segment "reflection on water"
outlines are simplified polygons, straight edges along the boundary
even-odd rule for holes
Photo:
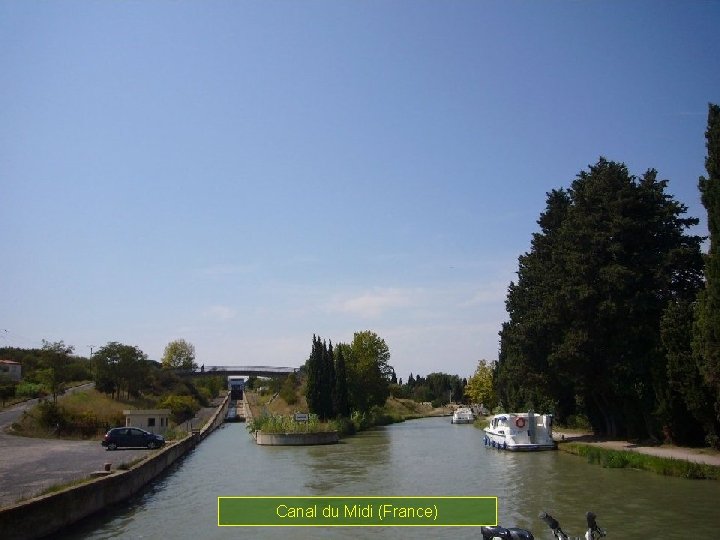
[[[306,483],[307,493],[313,495],[326,495],[353,494],[371,484],[383,489],[377,479],[387,478],[389,470],[390,439],[385,430],[381,429],[367,433],[368,436],[357,439],[357,444],[348,444],[347,439],[337,445],[307,447],[308,461],[302,465],[306,468]],[[296,449],[287,448],[292,453]],[[374,493],[362,493],[368,495]]]
[[[335,445],[307,447],[263,447],[255,445],[242,424],[228,424],[208,438],[170,473],[133,501],[92,519],[62,536],[66,539],[152,538],[201,539],[259,538],[264,539],[336,539],[348,537],[367,539],[479,539],[479,530],[470,528],[217,528],[217,495],[489,495],[498,497],[500,523],[532,529],[537,539],[553,538],[536,516],[543,509],[559,519],[565,531],[579,536],[583,534],[585,511],[592,509],[598,514],[598,522],[609,531],[608,539],[647,538],[679,539],[688,537],[712,538],[720,528],[720,519],[716,512],[720,483],[667,478],[640,471],[604,469],[562,452],[509,453],[483,447],[481,431],[469,425],[454,425],[444,418],[411,421],[360,434]]]

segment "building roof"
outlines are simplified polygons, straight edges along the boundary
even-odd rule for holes
[[[171,415],[171,409],[149,409],[147,410],[124,410],[123,414],[127,416],[136,415],[145,415],[143,416],[152,415]]]

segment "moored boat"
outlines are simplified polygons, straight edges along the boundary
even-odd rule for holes
[[[521,450],[548,450],[557,448],[552,436],[552,415],[538,415],[530,411],[526,413],[504,413],[491,416],[489,424],[485,429],[484,445],[491,447],[515,451]]]
[[[451,423],[456,424],[469,424],[474,422],[475,417],[471,409],[466,407],[462,407],[455,410],[451,419]]]

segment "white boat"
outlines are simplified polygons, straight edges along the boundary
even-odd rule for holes
[[[552,437],[552,415],[537,415],[530,411],[526,413],[503,413],[492,416],[488,426],[485,430],[484,445],[495,448],[517,451],[556,449],[556,444]]]
[[[475,417],[471,409],[466,407],[462,407],[455,410],[451,419],[451,423],[456,424],[469,424],[474,422]]]

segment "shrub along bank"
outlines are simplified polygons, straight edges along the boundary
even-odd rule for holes
[[[648,471],[667,476],[681,477],[693,479],[705,479],[720,480],[720,467],[683,460],[648,455],[635,452],[609,449],[578,443],[564,443],[559,445],[560,450],[586,458],[588,463],[598,464],[607,468],[630,468]]]

